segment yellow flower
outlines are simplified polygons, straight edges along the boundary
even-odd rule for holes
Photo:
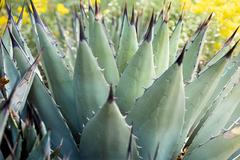
[[[0,16],[0,27],[3,28],[5,28],[2,26],[5,26],[7,24],[8,18],[7,16]]]
[[[65,15],[69,13],[69,9],[64,6],[64,4],[60,3],[58,3],[56,7],[57,12],[61,14],[61,15]]]
[[[48,4],[48,0],[32,0],[39,14],[44,13],[48,12],[47,11]]]
[[[201,14],[205,13],[209,14],[213,12],[214,12],[216,21],[219,23],[220,31],[220,35],[224,37],[226,37],[230,35],[236,28],[240,23],[240,18],[239,14],[240,6],[239,0],[196,0],[193,4],[192,2],[191,8],[186,10],[188,10],[197,14]],[[191,3],[191,0],[181,0],[181,2]]]

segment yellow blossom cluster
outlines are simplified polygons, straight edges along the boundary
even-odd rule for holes
[[[55,5],[48,5],[52,2],[49,0],[32,0],[39,14],[41,14],[46,13],[50,8],[48,7],[55,7],[57,13],[61,14],[59,15],[64,15],[69,13],[70,12],[68,8],[63,4],[62,3],[58,3],[54,6]],[[2,12],[2,14],[0,14],[0,32],[4,30],[6,23],[7,25],[7,16],[5,12]],[[22,23],[25,24],[29,23],[30,21],[30,19],[26,9],[26,6],[23,12],[23,18]],[[0,8],[3,8],[5,4],[6,1],[4,0],[0,0]],[[20,14],[22,10],[22,8],[20,5],[17,9],[17,13]],[[1,32],[0,34],[1,36]]]
[[[209,14],[213,12],[215,16],[214,16],[220,26],[219,31],[220,29],[220,35],[224,37],[227,37],[239,26],[240,22],[240,1],[238,0],[194,0],[196,1],[190,0],[181,0],[181,2],[185,3],[185,9],[190,11],[196,14],[202,14],[207,13]]]

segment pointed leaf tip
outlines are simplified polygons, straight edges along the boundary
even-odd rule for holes
[[[131,126],[130,134],[128,147],[127,156],[127,160],[133,159],[131,157],[132,149],[132,145],[133,131],[133,123],[132,121]]]
[[[183,48],[182,51],[176,61],[176,63],[180,66],[182,64],[183,60],[186,47],[187,43],[186,43]]]
[[[116,97],[114,95],[113,87],[114,86],[110,85],[109,95],[108,98],[108,102],[111,103],[116,100]]]
[[[88,5],[89,11],[93,13],[94,13],[94,11],[90,0],[89,0]]]
[[[235,36],[239,29],[240,25],[235,29],[235,30],[231,36],[227,39],[224,45],[226,46],[230,44]]]
[[[227,58],[231,58],[231,56],[233,52],[238,44],[240,40],[240,38],[234,45],[227,53],[225,56]]]
[[[77,16],[79,20],[79,22],[80,26],[79,24],[80,30],[80,36],[79,34],[80,38],[80,41],[86,40],[86,37],[84,33],[84,29],[83,22],[80,16]]]
[[[22,20],[23,19],[23,15],[26,3],[26,2],[25,0],[22,6],[22,8],[20,14],[18,18],[17,25],[19,25],[19,24]]]
[[[12,33],[8,27],[9,34],[12,42],[13,48],[15,47],[19,47],[19,45],[17,41]]]
[[[6,5],[6,9],[8,16],[8,20],[11,20],[12,18],[12,11],[10,10],[12,10],[10,6],[7,4]]]
[[[100,15],[100,7],[97,1],[98,0],[95,0],[95,15],[96,19],[99,19]]]
[[[32,9],[34,18],[36,22],[37,23],[41,25],[42,26],[44,26],[42,21],[38,13],[32,0],[30,0],[30,2]]]
[[[132,15],[130,23],[132,25],[134,25],[135,21],[135,13],[134,4],[132,10]]]
[[[124,17],[128,17],[127,4],[127,2],[125,1],[124,10],[123,14],[124,12],[123,16],[124,14]]]
[[[152,39],[152,31],[154,23],[154,19],[155,15],[153,10],[152,14],[151,19],[149,23],[148,29],[144,37],[144,40],[148,41],[149,43]]]

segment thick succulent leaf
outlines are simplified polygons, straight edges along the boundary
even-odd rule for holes
[[[128,20],[128,17],[123,18],[125,19],[124,22],[120,39],[118,52],[117,55],[117,64],[120,75],[124,70],[135,53],[137,51],[138,47],[138,43],[137,38],[136,29],[134,25],[135,24],[130,24]]]
[[[210,160],[228,159],[239,147],[240,149],[240,142],[239,144],[240,139],[240,135],[239,130],[240,130],[239,125],[233,125],[235,126],[226,131],[222,131],[221,133],[216,136],[213,137],[207,141],[203,144],[199,145],[198,148],[197,148],[191,152],[189,152],[185,159],[188,160],[195,159],[193,160],[212,159]]]
[[[112,96],[108,100],[97,114],[91,119],[89,121],[83,131],[80,144],[80,153],[82,159],[89,159],[110,160],[114,159],[119,160],[127,159],[128,151],[129,138],[131,134],[130,129],[126,122],[124,117],[121,114]],[[132,159],[138,159],[138,154],[135,139],[132,139]]]
[[[33,148],[35,143],[36,143],[37,137],[37,133],[34,127],[35,126],[26,126],[24,129],[23,133],[23,137],[26,143],[25,144],[25,149],[24,147],[25,152],[29,153],[31,152]]]
[[[184,82],[188,82],[193,80],[195,77],[195,76],[199,61],[199,58],[202,52],[203,45],[208,24],[211,17],[211,15],[208,20],[207,20],[201,25],[199,27],[195,34],[191,39],[191,40],[188,44],[183,62],[183,70]]]
[[[161,24],[161,26],[154,37],[153,42],[153,48],[154,60],[156,75],[159,76],[169,67],[169,38],[168,23],[169,22],[165,21]]]
[[[176,59],[178,49],[179,41],[180,38],[183,25],[183,21],[182,16],[181,14],[180,17],[173,32],[170,37],[169,44],[169,64],[175,63],[174,62]]]
[[[19,134],[20,130],[19,132],[19,126],[15,123],[17,123],[14,119],[12,114],[11,114],[8,119],[8,130],[11,132],[9,132],[11,135],[11,141],[14,145],[15,144],[19,141],[19,136],[20,138]]]
[[[47,129],[51,129],[51,143],[55,148],[60,143],[62,139],[64,139],[63,146],[61,150],[61,154],[70,154],[71,152],[71,158],[75,159],[76,157],[76,160],[78,156],[78,152],[77,148],[70,131],[63,118],[58,108],[59,107],[51,96],[49,92],[41,81],[39,77],[35,76],[32,87],[30,91],[29,97],[29,101],[32,105],[36,107],[40,115],[40,116],[46,125]],[[15,55],[14,56],[17,62],[19,70],[23,74],[30,65],[29,60],[25,55],[23,52],[24,52],[19,46],[15,46],[14,51]]]
[[[239,26],[233,33],[226,41],[222,47],[210,61],[209,61],[201,72],[202,72],[210,66],[214,64],[215,63],[225,55],[230,49],[230,47],[229,49],[230,45],[234,38],[239,28]]]
[[[74,89],[76,101],[78,112],[78,121],[80,121],[81,125],[81,132],[82,130],[82,126],[86,124],[87,120],[87,118],[91,118],[93,115],[92,111],[96,112],[100,109],[99,107],[103,105],[107,99],[109,90],[109,86],[106,81],[102,72],[98,65],[96,58],[93,56],[92,52],[87,43],[84,39],[81,39],[80,42],[74,72]]]
[[[79,120],[78,122],[77,115],[77,108],[75,104],[72,79],[68,70],[63,62],[62,57],[60,57],[58,49],[54,44],[53,40],[49,35],[35,9],[33,9],[36,26],[40,44],[41,51],[43,52],[42,57],[43,67],[46,74],[49,85],[57,104],[58,104],[62,107],[60,109],[68,124],[73,133],[77,135],[79,131],[80,127]],[[31,8],[34,8],[33,4]]]
[[[14,160],[21,160],[21,155],[23,148],[23,140],[21,136],[19,136],[18,143],[17,141],[15,152]]]
[[[2,74],[5,74],[6,78],[10,80],[9,83],[6,84],[6,88],[7,96],[8,98],[16,85],[20,78],[19,72],[17,70],[15,65],[6,49],[3,45],[4,44],[0,42],[1,43],[0,46],[1,58],[3,62],[3,67],[2,65],[3,69],[2,67],[4,73]]]
[[[150,42],[146,41],[143,41],[138,50],[129,63],[122,75],[116,90],[117,102],[118,106],[119,106],[122,113],[125,114],[129,111],[130,111],[134,104],[135,104],[136,98],[140,97],[144,92],[145,88],[146,88],[151,85],[155,77],[155,71],[154,66],[153,53],[151,41]]]
[[[26,72],[23,76],[22,80],[20,81],[16,87],[13,92],[14,93],[11,97],[10,103],[10,107],[17,113],[22,111],[24,107],[30,90],[35,76],[35,71],[37,67],[38,63],[38,59],[36,59],[36,60]]]
[[[119,78],[119,74],[116,63],[114,57],[113,52],[106,34],[103,24],[102,24],[100,19],[95,18],[95,20],[93,26],[92,35],[90,35],[94,37],[89,37],[90,41],[92,38],[92,45],[90,45],[93,53],[96,58],[97,56],[97,60],[99,65],[103,70],[104,75],[108,83],[114,85],[112,86],[116,86],[118,84]]]
[[[4,108],[0,108],[0,123],[1,121],[0,126],[0,143],[1,143],[3,136],[5,128],[9,114],[9,108],[6,107],[6,109],[5,106],[3,106]]]
[[[227,127],[231,126],[232,123],[236,121],[239,117],[240,113],[240,104],[238,104],[238,105],[232,114],[227,123],[225,126],[225,128],[229,128]]]
[[[122,75],[116,90],[117,99],[117,103],[120,108],[121,112],[125,115],[133,106],[135,104],[136,98],[140,97],[144,92],[144,88],[146,88],[151,85],[155,76],[154,61],[153,57],[152,40],[152,36],[153,22],[153,15],[150,21],[148,31],[146,32],[144,41],[143,41],[138,50],[129,63]]]
[[[37,50],[40,51],[40,47],[39,44],[40,46],[38,34],[37,32],[36,25],[32,11],[30,8],[29,4],[25,5],[27,6],[27,10],[31,21],[32,28],[32,32],[33,36],[36,46]]]
[[[209,69],[204,72],[196,79],[185,87],[186,95],[186,112],[184,128],[183,133],[183,142],[186,137],[187,133],[189,132],[191,127],[194,127],[195,124],[199,122],[202,117],[207,111],[209,107],[208,104],[207,106],[209,100],[217,87],[223,73],[228,60],[232,52],[229,52],[215,64],[210,67],[209,68]]]
[[[94,36],[95,38],[94,31],[94,27],[95,17],[93,9],[91,5],[89,5],[88,19],[89,29],[88,27],[89,33],[88,38],[89,38],[88,40],[90,48],[93,48],[94,46]],[[79,34],[77,35],[78,37],[79,40]],[[79,27],[78,28],[79,30]],[[79,32],[80,34],[80,31]]]
[[[162,24],[164,20],[164,16],[163,11],[162,9],[160,13],[158,16],[158,18],[154,26],[154,35],[156,35],[159,30],[160,29]]]
[[[227,159],[230,160],[239,160],[240,156],[240,149],[238,149]]]
[[[198,146],[197,145],[204,143],[207,140],[212,136],[210,135],[215,135],[220,132],[224,128],[227,123],[229,119],[240,102],[239,96],[240,92],[240,82],[239,84],[240,76],[240,69],[238,69],[238,70],[231,79],[226,86],[215,102],[213,104],[207,113],[205,121],[200,127],[201,127],[194,139],[189,148],[189,152],[190,151]]]
[[[18,17],[17,22],[18,23],[16,23],[19,29],[21,29],[23,17],[24,12],[26,4],[26,1],[24,1],[23,5],[21,7],[21,11]]]
[[[57,23],[59,35],[58,39],[60,40],[61,44],[61,46],[65,47],[64,49],[65,53],[64,62],[66,65],[66,66],[71,73],[73,73],[73,71],[75,63],[76,55],[76,51],[75,46],[74,48],[72,43],[71,45],[71,41],[72,37],[66,36],[65,31],[62,25],[62,22],[60,21],[60,17],[57,13],[56,15]]]
[[[184,87],[182,73],[182,65],[181,63],[183,56],[182,54],[175,63],[161,76],[154,82],[152,86],[145,91],[144,95],[137,100],[135,105],[132,109],[127,118],[127,122],[133,122],[134,126],[134,130],[133,132],[138,138],[139,145],[144,148],[142,148],[140,154],[144,159],[148,159],[149,156],[152,157],[158,153],[157,159],[170,159],[174,151],[182,129],[184,122],[185,98]],[[159,148],[158,152],[155,148]]]
[[[31,55],[31,51],[27,45],[27,44],[21,33],[17,27],[15,23],[12,25],[12,32],[11,32],[15,38],[15,39],[21,47],[23,49],[30,60],[32,63],[34,60],[34,59]]]
[[[9,31],[12,27],[8,26],[9,27],[11,28],[6,28],[6,29],[2,37],[2,41],[4,45],[5,47],[6,45],[7,52],[7,54],[8,52],[11,59],[13,58],[13,53],[12,44]]]
[[[25,105],[27,97],[29,93],[30,87],[31,87],[34,76],[35,75],[36,63],[34,63],[23,76],[21,80],[19,81],[17,85],[14,89],[9,98],[5,103],[1,109],[0,107],[0,121],[1,119],[0,128],[0,142],[1,142],[3,134],[7,120],[9,115],[9,111],[10,107],[14,109],[17,108],[17,109],[22,107]]]
[[[50,157],[50,132],[48,132],[42,139],[39,143],[40,144],[38,144],[34,147],[32,151],[29,155],[27,159],[28,160],[38,160],[49,159]]]

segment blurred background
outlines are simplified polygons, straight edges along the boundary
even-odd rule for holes
[[[203,59],[208,59],[221,47],[223,43],[233,32],[240,24],[240,4],[238,0],[173,0],[170,15],[170,28],[175,24],[182,9],[184,10],[184,25],[182,37],[183,42],[187,40],[192,34],[198,26],[206,17],[212,13],[214,13],[214,16],[211,22],[206,39],[207,39],[204,49],[204,55]],[[72,13],[74,6],[80,4],[80,0],[33,0],[36,6],[38,11],[42,16],[44,20],[48,25],[56,36],[58,35],[56,25],[57,21],[56,19],[56,15],[59,17],[60,21],[65,23],[61,24],[65,27],[71,26],[71,18],[69,18]],[[104,15],[106,22],[110,22],[112,17],[113,16],[120,15],[123,9],[125,2],[127,2],[128,8],[131,12],[133,5],[137,10],[135,11],[147,18],[154,8],[155,12],[160,12],[164,4],[168,4],[170,2],[167,0],[96,0],[100,5],[102,14]],[[13,10],[13,14],[16,20],[22,9],[23,0],[7,0],[7,3],[11,6]],[[4,0],[0,0],[0,4],[2,8],[0,12],[0,33],[2,33],[5,28],[7,21],[7,17],[6,12],[4,8]],[[24,27],[23,32],[25,32],[27,37],[31,28],[30,21],[27,11],[24,11],[23,22]],[[83,3],[87,11],[88,1],[93,4],[95,3],[95,0],[82,0],[81,3]],[[31,41],[30,35],[27,41]]]

